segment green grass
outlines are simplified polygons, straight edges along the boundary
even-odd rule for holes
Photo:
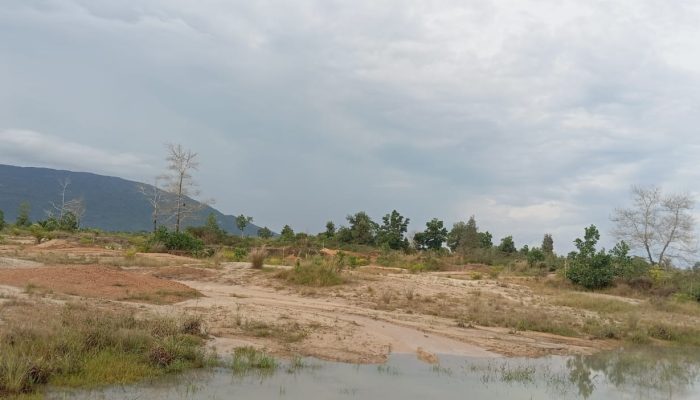
[[[84,366],[73,373],[57,375],[50,380],[51,384],[59,386],[72,387],[88,387],[104,385],[121,384],[127,384],[136,382],[149,377],[153,377],[161,375],[163,371],[157,367],[151,364],[141,356],[137,354],[121,353],[110,350],[105,350],[93,355],[84,361]]]
[[[3,326],[0,335],[0,397],[32,393],[46,383],[58,386],[83,387],[130,383],[172,372],[205,366],[209,359],[202,349],[204,339],[194,334],[191,323],[181,324],[175,319],[164,318],[139,320],[127,313],[121,313],[96,309],[84,306],[66,306],[59,308],[44,304],[26,306]]]
[[[252,373],[258,373],[264,375],[274,373],[279,365],[275,359],[264,352],[256,349],[250,346],[236,348],[234,351],[230,367],[235,375],[244,375]]]

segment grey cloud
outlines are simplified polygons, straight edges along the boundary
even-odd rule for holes
[[[16,1],[0,9],[0,44],[0,131],[31,131],[104,154],[67,167],[120,172],[119,155],[133,155],[139,168],[123,169],[144,179],[162,166],[162,143],[179,141],[202,154],[201,187],[224,212],[249,212],[258,223],[277,228],[288,223],[302,230],[319,231],[328,218],[341,223],[346,214],[363,208],[376,218],[395,207],[413,218],[412,229],[420,229],[425,221],[437,215],[451,222],[475,213],[481,226],[503,235],[514,232],[517,242],[535,244],[546,230],[557,234],[563,252],[590,222],[606,227],[610,209],[625,202],[629,184],[655,182],[680,191],[694,188],[694,163],[697,158],[700,93],[700,59],[692,56],[700,31],[696,25],[700,11],[687,2],[625,1],[612,4],[574,1],[441,1],[333,2],[321,1],[271,2],[54,0]],[[16,146],[2,146],[2,159],[28,163],[37,160]]]

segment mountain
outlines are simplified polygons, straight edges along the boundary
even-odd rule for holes
[[[153,186],[115,177],[79,172],[30,167],[20,167],[0,164],[0,208],[4,213],[6,222],[14,222],[20,204],[25,201],[31,205],[30,218],[34,221],[47,218],[45,211],[51,208],[50,202],[58,202],[60,189],[59,181],[66,178],[70,179],[66,199],[82,197],[85,203],[86,211],[81,223],[85,227],[97,228],[108,231],[152,231],[151,207],[139,188],[144,185],[153,190]],[[188,222],[187,226],[202,226],[210,212],[214,214],[220,226],[229,233],[239,234],[240,230],[235,225],[234,216],[224,214],[209,206],[205,206],[197,216]],[[251,236],[257,235],[258,226],[251,224],[245,228],[245,234]]]

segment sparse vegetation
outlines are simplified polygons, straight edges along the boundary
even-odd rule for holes
[[[44,304],[26,304],[8,311],[6,304],[4,312],[17,316],[7,321],[0,334],[0,395],[12,395],[34,392],[46,383],[58,386],[84,387],[135,382],[145,378],[207,365],[209,359],[203,351],[201,333],[193,330],[191,324],[179,324],[175,319],[157,318],[136,319],[129,313],[98,310],[84,304],[71,304],[61,307]]]
[[[339,285],[345,283],[347,279],[343,277],[341,271],[342,267],[332,260],[328,260],[321,258],[315,258],[310,261],[296,264],[292,269],[277,272],[276,276],[291,283],[299,285],[321,287]]]
[[[233,356],[230,367],[234,374],[239,375],[243,375],[251,373],[257,373],[263,375],[272,373],[277,369],[279,365],[276,359],[262,351],[256,349],[250,346],[234,348]]]

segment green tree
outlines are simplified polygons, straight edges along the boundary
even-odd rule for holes
[[[351,230],[347,227],[343,226],[341,226],[337,231],[335,236],[337,241],[341,243],[352,243],[353,239]]]
[[[336,229],[335,225],[332,221],[328,221],[325,226],[326,227],[325,236],[328,238],[332,238],[334,237],[336,233]]]
[[[267,227],[261,227],[263,228],[259,228],[257,232],[258,236],[259,237],[263,239],[268,239],[272,237],[273,235],[272,231]]]
[[[206,230],[214,234],[217,234],[224,233],[219,225],[215,215],[213,214],[215,213],[210,213],[207,218],[205,225]]]
[[[293,230],[289,225],[285,225],[281,231],[280,234],[280,238],[285,241],[291,241],[295,238],[295,234]]]
[[[204,226],[198,227],[189,227],[185,229],[187,233],[203,241],[208,244],[220,243],[225,238],[226,234],[224,230],[219,225],[215,213],[210,213],[207,217]],[[155,232],[158,232],[157,228]]]
[[[18,211],[18,214],[15,223],[15,225],[19,227],[27,227],[31,226],[30,214],[31,208],[30,204],[25,201],[20,204]]]
[[[493,244],[492,240],[493,238],[491,233],[487,231],[483,232],[479,232],[479,241],[480,247],[485,249],[489,249],[493,247]]]
[[[368,245],[374,244],[376,236],[376,233],[378,226],[363,210],[353,215],[348,215],[346,218],[350,225],[349,229],[351,233],[353,243]]]
[[[610,251],[611,261],[615,276],[619,277],[628,281],[639,277],[647,276],[651,266],[644,258],[630,256],[630,246],[624,241],[620,241]]]
[[[241,236],[244,236],[244,231],[247,226],[253,221],[252,217],[241,214],[241,215],[235,217],[235,221],[236,225],[240,232]]]
[[[501,239],[501,241],[498,247],[499,251],[503,252],[504,253],[511,254],[517,252],[517,250],[514,242],[512,236],[509,235]]]
[[[612,256],[608,254],[603,250],[597,251],[595,246],[600,238],[599,230],[592,224],[591,226],[585,229],[584,239],[577,238],[574,243],[578,251],[570,253],[569,258],[570,264],[566,271],[566,277],[574,283],[589,289],[596,289],[605,287],[611,284],[615,275],[612,266]]]
[[[448,235],[447,242],[448,247],[453,251],[467,251],[481,247],[480,238],[474,215],[473,217],[472,215],[466,223],[461,221],[454,224]]]
[[[522,255],[527,256],[530,250],[528,245],[524,245],[519,251]]]
[[[531,249],[528,251],[527,256],[528,263],[531,268],[535,266],[539,263],[545,261],[545,253],[539,248],[536,247]]]
[[[410,220],[402,216],[395,209],[391,212],[383,217],[383,224],[378,228],[377,240],[378,244],[388,246],[390,249],[399,250],[408,248],[409,243],[405,235]]]
[[[448,231],[444,226],[443,221],[433,218],[432,220],[426,223],[426,229],[422,232],[418,232],[414,237],[415,246],[420,249],[437,250],[441,249],[443,244],[447,239]]]
[[[543,240],[541,248],[542,252],[547,255],[552,255],[554,251],[554,244],[553,239],[551,234],[545,234]]]
[[[0,211],[0,230],[4,229],[5,226],[4,213],[1,209]]]

